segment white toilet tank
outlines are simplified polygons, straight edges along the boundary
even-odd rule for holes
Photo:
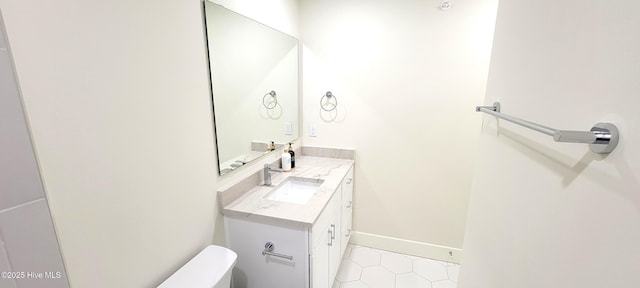
[[[203,250],[157,287],[159,288],[230,288],[231,272],[237,260],[237,254],[230,249],[220,246],[210,245]]]

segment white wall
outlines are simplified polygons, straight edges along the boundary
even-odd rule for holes
[[[640,78],[638,68],[640,61],[640,2],[628,0],[614,2],[600,1],[539,1],[514,0],[500,2],[485,104],[500,99],[505,113],[557,128],[587,130],[596,122],[605,121],[615,123],[621,131],[620,145],[610,155],[603,157],[590,153],[586,145],[555,143],[548,137],[502,121],[497,125],[493,117],[485,116],[477,163],[475,169],[459,284],[460,288],[598,287],[637,287],[640,283],[640,148],[640,116],[636,110],[640,105]]]
[[[303,141],[305,145],[316,146],[356,148],[356,182],[354,200],[354,229],[382,239],[389,237],[420,242],[427,245],[441,245],[459,249],[462,245],[471,177],[476,148],[475,142],[479,134],[479,120],[473,112],[474,106],[483,101],[497,0],[456,1],[451,9],[445,12],[438,9],[440,2],[435,0],[319,1],[301,1],[301,32],[303,44]],[[331,91],[337,97],[339,106],[335,114],[320,111],[319,101],[326,91]],[[318,137],[309,137],[311,124],[317,127]]]
[[[215,202],[216,180],[215,154],[203,28],[200,1],[57,1],[53,2],[0,0],[0,7],[3,12],[37,152],[40,162],[46,191],[72,287],[147,287],[156,285],[213,240],[216,210]]]
[[[215,197],[218,185],[243,175],[236,173],[223,178],[217,176],[211,105],[201,5],[201,1],[80,1],[66,0],[47,2],[0,0],[9,39],[12,46],[19,80],[50,207],[71,287],[147,287],[157,285],[208,244],[224,244],[224,233]],[[297,28],[297,6],[285,1],[274,0],[269,3],[287,15],[272,21]],[[235,1],[248,4],[252,1]]]
[[[0,210],[0,287],[6,288],[46,286],[53,288],[68,288],[68,282],[41,179],[16,79],[8,43],[5,41],[3,20],[0,14]],[[37,279],[32,275],[46,271],[53,273],[54,277],[43,279]],[[6,272],[12,272],[18,277],[6,277]]]

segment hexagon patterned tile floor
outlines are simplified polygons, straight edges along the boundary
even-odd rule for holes
[[[349,245],[346,251],[335,281],[331,288],[456,288],[459,266],[455,264],[375,249],[361,246]]]

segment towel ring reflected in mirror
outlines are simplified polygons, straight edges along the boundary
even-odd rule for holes
[[[272,90],[264,95],[263,98],[262,103],[265,108],[269,110],[275,108],[278,104],[276,92]],[[266,97],[268,96],[272,96],[270,98]]]
[[[329,91],[327,91],[322,97],[320,101],[320,105],[321,109],[328,112],[333,111],[337,108],[337,98]],[[325,107],[329,106],[328,107],[328,108]]]

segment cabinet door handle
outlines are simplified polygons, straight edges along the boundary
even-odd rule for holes
[[[348,201],[348,203],[346,207],[347,208],[351,208],[352,206],[352,201]]]
[[[332,232],[330,228],[328,231],[328,246],[332,246],[333,243]]]
[[[331,238],[332,240],[335,239],[335,230],[336,226],[333,224],[331,224]]]
[[[352,230],[351,229],[347,229],[347,233],[345,234],[345,238],[346,237],[350,236]]]
[[[286,255],[278,253],[273,252],[274,248],[275,250],[275,245],[271,242],[267,242],[264,247],[265,247],[263,251],[262,250],[262,255],[265,256],[267,255],[276,257],[283,258],[288,260],[293,261],[293,256]]]
[[[348,178],[346,182],[346,184],[351,184],[353,180],[352,178]]]

